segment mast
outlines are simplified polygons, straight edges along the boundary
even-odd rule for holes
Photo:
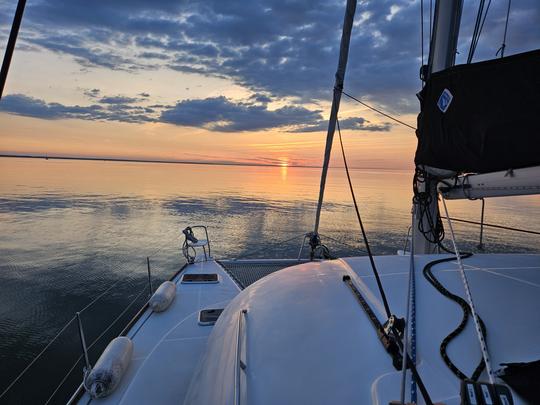
[[[435,6],[433,31],[428,62],[428,76],[433,73],[446,69],[454,65],[463,4],[463,0],[437,0]],[[439,213],[438,206],[437,181],[433,181],[426,183],[417,183],[420,192],[424,191],[429,193],[431,197],[431,202],[428,209],[431,214],[431,218],[438,218]],[[414,244],[414,253],[419,254],[426,254],[435,253],[437,248],[437,244],[429,242],[421,232],[414,232],[415,237]],[[414,226],[423,225],[422,229],[430,229],[426,216],[419,216],[419,208],[416,203],[413,208],[414,221]],[[440,174],[443,172],[440,168],[434,170]]]
[[[12,57],[20,26],[22,19],[25,6],[27,0],[19,0],[16,10],[13,22],[4,57],[2,65],[0,72],[0,99],[1,99]]]
[[[340,52],[338,66],[335,76],[335,81],[331,111],[328,127],[323,166],[321,175],[319,196],[317,208],[313,235],[317,238],[319,227],[320,217],[324,195],[325,187],[333,140],[340,103],[348,57],[350,40],[356,7],[357,0],[347,0],[346,10],[344,20],[340,48]]]

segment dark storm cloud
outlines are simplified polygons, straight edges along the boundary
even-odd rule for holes
[[[55,52],[72,55],[82,66],[131,71],[139,69],[168,69],[230,79],[238,84],[271,97],[295,97],[301,102],[314,102],[330,99],[337,59],[344,4],[343,0],[208,0],[195,2],[171,0],[146,1],[142,0],[120,0],[90,3],[85,0],[43,0],[29,3],[21,33],[22,43],[37,45]],[[376,103],[394,113],[417,111],[417,101],[414,95],[419,89],[418,71],[420,66],[419,2],[405,0],[359,1],[353,35],[345,89],[366,100]],[[506,51],[507,55],[540,46],[540,6],[537,0],[513,1]],[[478,58],[492,58],[500,46],[506,12],[506,2],[494,2],[491,7],[477,51]],[[460,36],[458,61],[466,57],[477,6],[475,2],[466,2]],[[4,16],[2,21],[7,25],[12,17]],[[0,5],[7,5],[6,0],[0,0]]]

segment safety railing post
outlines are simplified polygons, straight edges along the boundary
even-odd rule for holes
[[[147,266],[148,276],[149,292],[149,296],[152,296],[153,292],[152,282],[151,277],[151,270],[149,257],[147,257]]]
[[[88,353],[84,332],[80,315],[80,312],[76,312],[76,315],[78,323],[79,335],[81,343],[82,349],[84,355],[86,367],[85,372],[89,372],[91,368]]]

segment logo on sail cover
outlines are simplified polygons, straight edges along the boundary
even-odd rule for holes
[[[444,89],[437,102],[437,105],[440,110],[444,113],[447,111],[452,101],[453,97],[451,93],[448,89]]]

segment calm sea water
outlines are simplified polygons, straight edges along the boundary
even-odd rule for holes
[[[304,233],[312,230],[320,169],[277,167],[250,167],[13,159],[0,159],[0,360],[0,392],[8,385],[74,315],[83,308],[82,318],[88,342],[96,342],[91,350],[91,361],[95,361],[108,340],[117,334],[147,298],[146,257],[150,257],[154,286],[173,275],[184,263],[180,254],[181,230],[188,225],[203,224],[208,226],[214,256],[218,258],[245,257],[296,257]],[[407,171],[354,170],[352,174],[362,215],[375,254],[393,254],[403,246],[410,219],[412,173]],[[81,379],[82,367],[76,322],[72,321],[35,364],[0,401],[9,403],[64,403]],[[322,241],[339,255],[363,255],[363,249],[343,169],[335,168],[330,173],[321,224]],[[486,222],[540,231],[540,197],[493,198],[486,203]],[[486,251],[538,252],[540,248],[540,237],[491,229],[485,229]],[[449,202],[450,215],[464,219],[479,220],[480,201]],[[455,224],[462,248],[475,250],[479,233],[478,226]],[[55,394],[55,389],[72,366],[72,371]],[[111,288],[102,298],[88,307],[93,299]],[[104,333],[105,327],[117,319],[116,323]]]

